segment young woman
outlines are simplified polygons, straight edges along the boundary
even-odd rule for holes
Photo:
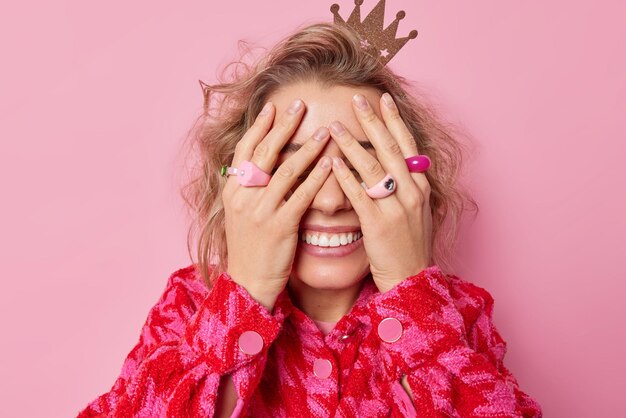
[[[138,343],[128,356],[112,389],[91,402],[78,416],[154,417],[225,416],[318,417],[455,416],[541,417],[543,412],[537,402],[520,390],[517,381],[502,363],[507,347],[492,321],[493,299],[487,291],[444,270],[464,206],[475,203],[456,185],[463,149],[426,106],[407,94],[404,80],[361,47],[358,36],[348,28],[328,23],[308,26],[279,43],[257,65],[226,83],[205,87],[205,112],[192,138],[200,151],[201,173],[187,190],[188,202],[198,214],[198,262],[171,274],[161,300],[151,309]]]

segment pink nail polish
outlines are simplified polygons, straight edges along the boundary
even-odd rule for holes
[[[297,113],[302,106],[302,101],[299,99],[297,99],[293,102],[292,102],[288,109],[288,113],[294,114]]]
[[[270,111],[272,104],[273,103],[269,102],[265,104],[265,105],[260,113],[261,116],[267,115]]]
[[[336,121],[335,121],[330,124],[330,128],[332,129],[334,133],[339,135],[344,133],[345,131],[341,123]]]
[[[329,134],[328,129],[324,127],[321,127],[314,133],[313,137],[315,140],[320,141],[325,140],[328,135]]]
[[[394,101],[389,93],[385,93],[382,95],[383,101],[385,104],[389,109],[393,109],[396,107]]]
[[[368,109],[369,105],[365,97],[359,94],[353,95],[353,99],[356,105],[359,109],[364,110]]]
[[[333,165],[338,168],[345,166],[341,158],[337,157],[332,157],[333,159]]]

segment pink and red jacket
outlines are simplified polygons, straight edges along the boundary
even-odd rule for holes
[[[137,343],[125,360],[120,375],[109,392],[97,397],[77,417],[209,417],[214,415],[218,388],[222,376],[231,374],[239,398],[232,416],[280,417],[543,417],[540,405],[520,389],[515,378],[503,364],[507,345],[492,322],[493,298],[486,290],[452,275],[445,275],[436,264],[403,281],[387,292],[380,294],[370,276],[364,282],[359,297],[350,311],[325,333],[304,313],[293,305],[286,288],[280,295],[271,314],[225,273],[221,273],[210,290],[192,265],[172,273],[162,296],[150,312]],[[406,375],[414,398],[412,402],[398,382]]]

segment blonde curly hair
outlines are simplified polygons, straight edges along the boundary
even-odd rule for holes
[[[226,269],[227,252],[225,235],[224,212],[221,196],[226,179],[219,174],[221,165],[232,161],[236,144],[252,124],[269,96],[287,84],[304,81],[314,81],[324,86],[367,86],[392,95],[403,119],[414,138],[420,153],[430,156],[432,164],[426,175],[431,187],[430,203],[433,223],[432,261],[445,271],[451,267],[451,260],[464,210],[468,208],[478,214],[478,205],[466,190],[459,186],[458,181],[466,146],[452,135],[453,127],[445,124],[437,117],[433,105],[426,105],[426,99],[417,100],[406,91],[415,87],[361,47],[359,36],[347,26],[328,23],[315,23],[304,27],[277,43],[273,48],[253,64],[245,64],[244,59],[251,50],[246,42],[239,41],[244,50],[238,60],[230,63],[218,77],[219,84],[210,85],[200,81],[204,96],[204,110],[190,130],[185,142],[190,156],[195,160],[195,164],[188,164],[190,178],[180,191],[193,219],[187,234],[187,245],[190,258],[195,263],[208,286]],[[192,256],[194,246],[197,262]]]

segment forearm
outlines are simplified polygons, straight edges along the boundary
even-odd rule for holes
[[[379,342],[381,363],[403,386],[420,412],[429,412],[435,416],[446,416],[457,413],[463,416],[478,416],[496,408],[501,416],[541,417],[541,409],[535,401],[520,390],[515,379],[502,364],[503,343],[491,321],[492,299],[487,295],[483,295],[482,309],[476,322],[480,323],[480,331],[470,326],[470,334],[476,337],[473,345],[468,344],[465,321],[453,302],[445,276],[436,268],[429,268],[384,294],[377,295],[370,304],[374,331],[371,337]],[[388,323],[395,324],[396,335],[377,328],[386,318]]]
[[[159,416],[183,416],[191,411],[202,416],[213,416],[219,407],[222,416],[231,416],[238,399],[241,408],[256,388],[264,370],[268,350],[281,328],[283,317],[273,316],[241,287],[227,277],[220,277],[211,292],[187,324],[183,334],[176,340],[168,341],[152,349],[131,372],[119,378],[111,391],[92,402],[78,417],[90,417],[99,415],[132,417],[140,415]],[[252,351],[242,344],[244,334],[253,334],[257,343]]]

